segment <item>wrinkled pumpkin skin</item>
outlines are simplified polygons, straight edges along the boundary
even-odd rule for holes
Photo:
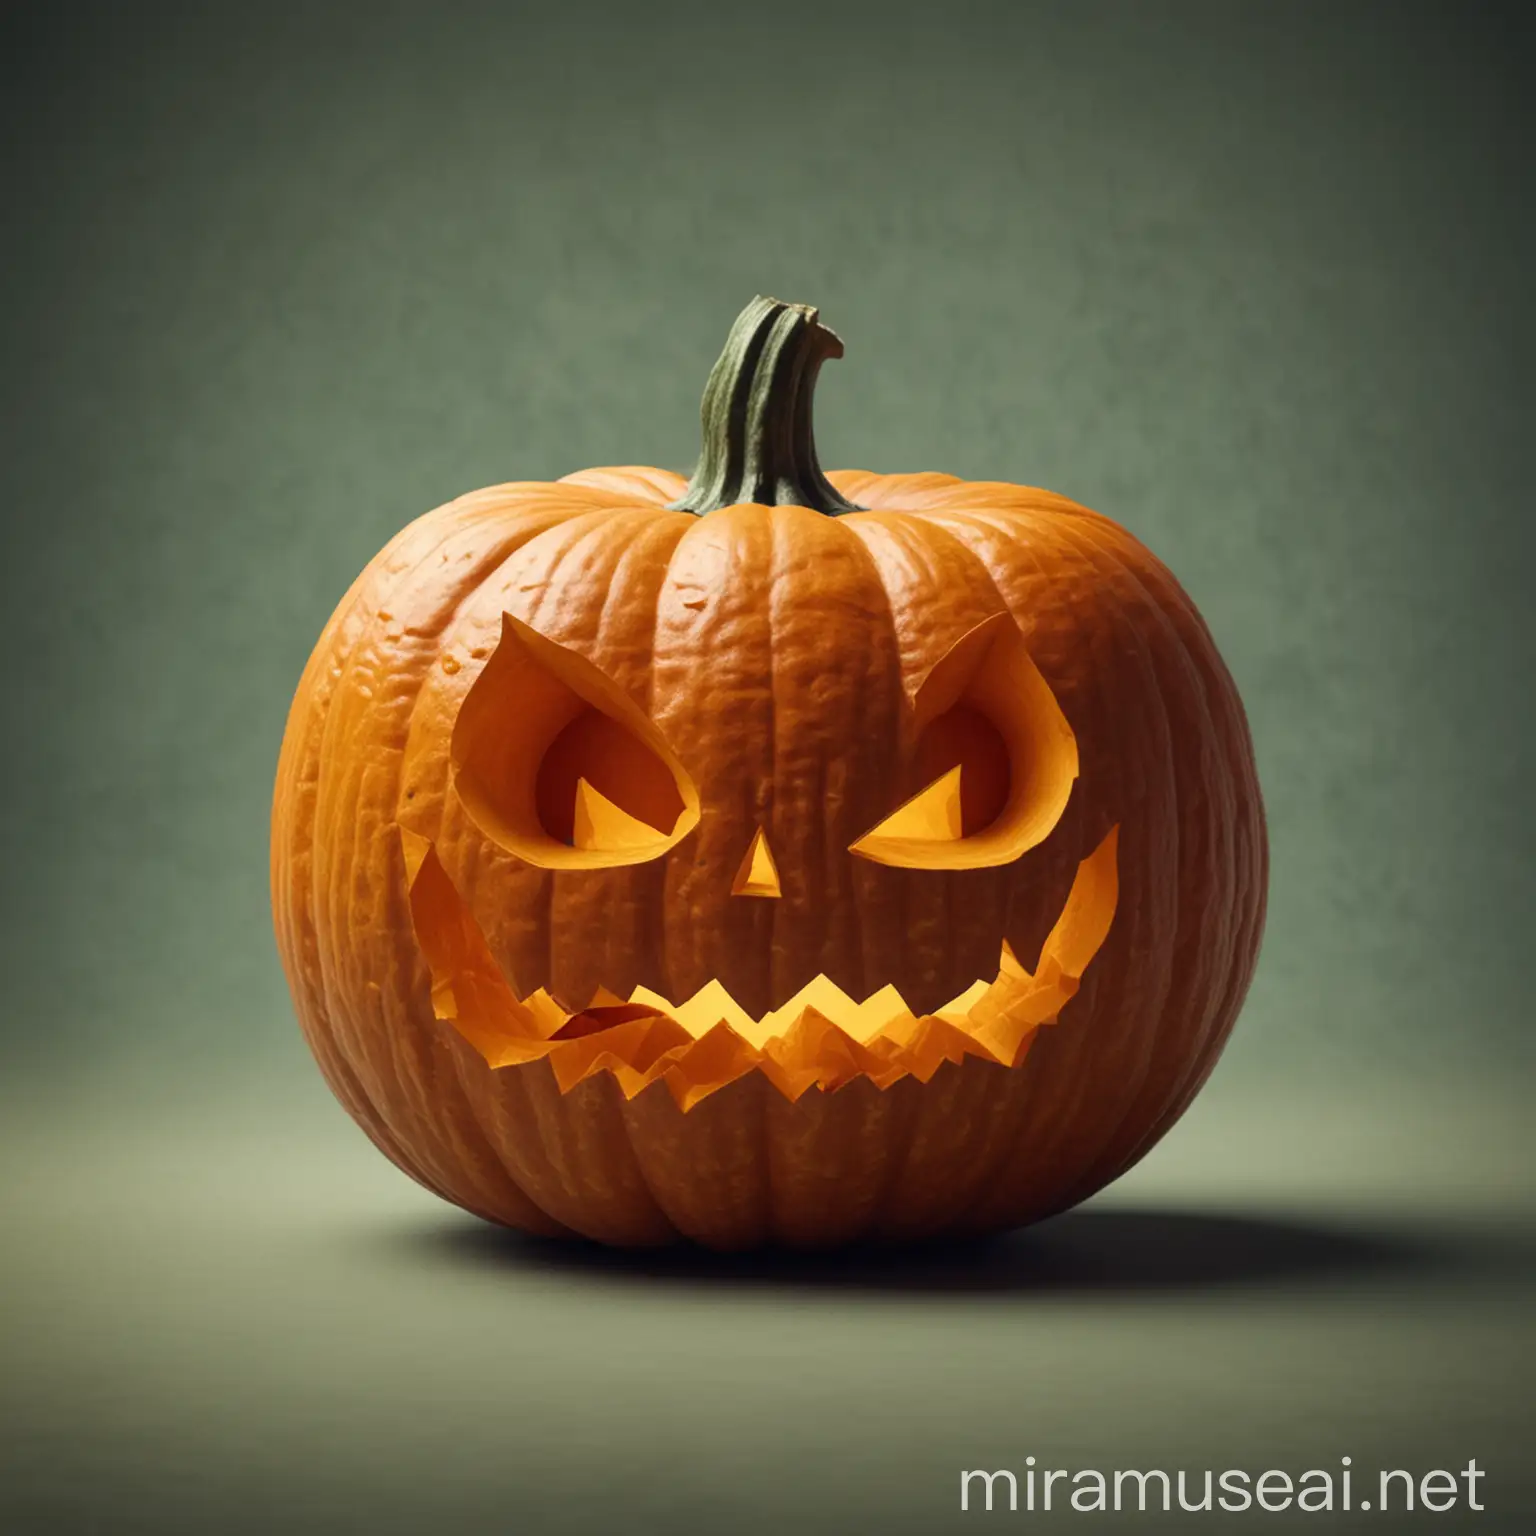
[[[732,504],[698,515],[669,509],[687,482],[663,470],[620,468],[479,490],[411,524],[366,569],[325,628],[299,685],[282,748],[274,800],[271,873],[277,939],[303,1030],[334,1093],[387,1157],[440,1196],[486,1218],[543,1234],[574,1233],[616,1244],[811,1245],[980,1233],[1024,1224],[1079,1202],[1130,1168],[1176,1120],[1213,1068],[1250,982],[1263,923],[1268,850],[1249,734],[1236,690],[1194,606],[1159,561],[1112,520],[1044,491],[929,474],[832,473],[826,479],[861,510],[832,517],[799,505]],[[973,1058],[878,1090],[867,1079],[791,1101],[753,1072],[682,1111],[659,1083],[628,1101],[607,1072],[561,1094],[545,1061],[495,1070],[433,1013],[428,974],[412,930],[400,825],[428,837],[520,993],[542,986],[578,1007],[601,985],[623,996],[638,983],[680,1000],[716,977],[753,1012],[780,1005],[820,971],[858,998],[892,982],[916,1008],[932,1008],[995,970],[1002,939],[1029,965],[1062,905],[1078,862],[1118,825],[1120,895],[1111,930],[1076,996],[1015,1070]],[[700,791],[700,826],[656,863],[608,870],[541,871],[486,841],[451,788],[448,744],[459,704],[497,643],[505,611],[602,667],[658,724]],[[1060,825],[1014,865],[956,872],[888,868],[852,856],[847,848],[900,799],[906,699],[955,637],[1006,607],[1077,735],[1081,772]],[[784,890],[777,902],[733,898],[730,883],[759,825],[768,831]]]

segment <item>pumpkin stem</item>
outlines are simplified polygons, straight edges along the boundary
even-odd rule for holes
[[[702,516],[718,508],[744,502],[802,505],[832,516],[858,510],[827,481],[817,460],[812,424],[812,400],[816,378],[823,361],[844,355],[840,338],[819,323],[817,308],[758,296],[738,316],[706,384],[701,407],[702,454],[685,494],[670,507]]]

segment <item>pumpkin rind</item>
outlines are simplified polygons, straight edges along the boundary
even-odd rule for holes
[[[1046,492],[939,476],[828,475],[855,511],[833,518],[800,506],[733,505],[699,517],[667,509],[686,483],[659,469],[613,469],[477,492],[413,523],[365,571],[323,633],[290,712],[274,800],[272,870],[277,937],[302,1026],[335,1093],[388,1157],[445,1198],[510,1225],[636,1244],[686,1238],[720,1247],[911,1237],[1012,1226],[1075,1203],[1124,1171],[1172,1124],[1214,1065],[1251,977],[1263,916],[1268,856],[1251,748],[1237,693],[1198,615],[1168,571],[1117,524]],[[655,1084],[628,1101],[604,1072],[562,1094],[545,1061],[494,1070],[432,1012],[428,973],[413,933],[398,825],[430,839],[501,964],[523,993],[544,985],[579,1007],[599,984],[622,994],[638,983],[679,999],[716,976],[750,1009],[774,1007],[820,970],[858,998],[891,981],[916,1005],[933,1007],[993,967],[1004,937],[1028,964],[1060,908],[1078,861],[1118,824],[1120,897],[1110,935],[1058,1026],[1042,1030],[1018,1069],[973,1059],[879,1090],[866,1079],[790,1101],[753,1072],[683,1111]],[[656,720],[704,798],[700,827],[658,863],[603,871],[538,871],[489,844],[452,794],[447,746],[458,705],[495,646],[504,611],[595,662]],[[847,850],[897,800],[906,697],[958,634],[1002,608],[1011,613],[1078,738],[1081,774],[1059,827],[1014,866],[949,873],[879,868]],[[733,898],[730,884],[758,826],[768,829],[784,892],[775,902]]]

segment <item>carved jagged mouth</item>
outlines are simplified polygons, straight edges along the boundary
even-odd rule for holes
[[[813,1086],[829,1092],[863,1076],[882,1089],[908,1075],[927,1081],[942,1064],[976,1056],[1009,1067],[1020,1065],[1038,1028],[1054,1023],[1107,936],[1118,900],[1115,828],[1080,866],[1065,904],[1031,974],[1003,942],[997,977],[976,982],[935,1013],[916,1015],[890,984],[859,1003],[823,975],[817,977],[785,1004],[758,1017],[747,1012],[716,979],[679,1005],[642,986],[626,999],[601,990],[586,1008],[572,1013],[544,991],[520,998],[496,963],[474,918],[427,840],[402,829],[415,933],[431,974],[434,1012],[468,1041],[494,1070],[547,1059],[562,1092],[603,1071],[612,1073],[627,1098],[663,1081],[683,1110],[750,1071],[759,1070],[792,1101]]]
[[[713,980],[680,1005],[644,987],[636,987],[628,1002],[650,1006],[674,1019],[697,1038],[719,1023],[726,1023],[751,1044],[760,1048],[789,1031],[808,1010],[814,1010],[855,1040],[865,1043],[907,1018],[917,1017],[894,985],[888,984],[860,1003],[822,973],[799,990],[787,1003],[756,1018],[749,1014],[718,980]],[[979,979],[933,1014],[961,1026],[995,983]],[[1015,974],[1022,972],[1006,940],[1002,946],[999,975],[1011,966]]]

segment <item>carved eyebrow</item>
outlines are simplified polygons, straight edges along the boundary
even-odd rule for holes
[[[1075,735],[1048,683],[1030,658],[1021,631],[1008,613],[993,615],[959,637],[928,673],[912,698],[919,738],[948,719],[963,736],[964,716],[980,717],[996,735],[1006,759],[1006,796],[985,827],[967,835],[963,827],[960,773],[942,774],[849,846],[852,853],[875,862],[902,867],[953,869],[989,867],[1011,863],[1046,838],[1064,813],[1080,768]],[[949,744],[965,763],[963,740]],[[962,821],[960,833],[946,836],[956,820]]]
[[[462,700],[450,741],[450,762],[457,795],[473,822],[490,840],[529,864],[548,869],[599,868],[646,862],[668,851],[695,827],[702,813],[697,789],[651,717],[609,676],[580,653],[555,642],[509,614],[504,614],[500,642]],[[562,783],[552,787],[543,774],[552,751],[560,761]],[[558,800],[559,835],[550,829],[549,796]]]

